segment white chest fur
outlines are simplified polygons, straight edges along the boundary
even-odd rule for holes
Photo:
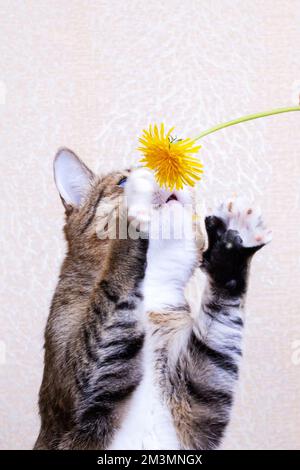
[[[143,353],[143,366],[144,374],[141,382],[133,394],[128,405],[125,416],[120,429],[118,430],[112,443],[110,449],[114,450],[119,449],[123,450],[130,449],[162,450],[165,449],[179,449],[179,444],[170,411],[162,401],[161,393],[154,379],[154,369],[152,355],[151,338],[146,338]]]
[[[171,192],[176,196],[175,200],[168,201],[170,193],[159,188],[151,172],[142,168],[132,173],[127,183],[126,192],[128,203],[128,213],[131,218],[141,223],[150,222],[149,245],[147,255],[147,265],[143,287],[144,301],[144,308],[140,318],[145,324],[146,337],[143,349],[143,379],[133,394],[128,404],[123,421],[112,442],[110,449],[151,449],[155,450],[172,449],[179,449],[179,443],[170,410],[163,401],[162,392],[156,384],[153,353],[154,347],[151,329],[147,323],[147,313],[152,312],[162,312],[167,308],[179,306],[185,304],[184,289],[186,284],[192,273],[197,260],[197,252],[194,234],[192,214],[190,208],[192,201],[190,192],[186,190]],[[161,210],[152,211],[152,204],[159,204]]]

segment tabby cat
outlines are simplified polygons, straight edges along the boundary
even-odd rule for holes
[[[270,232],[266,229],[258,212],[238,200],[226,202],[205,219],[207,237],[206,250],[194,217],[187,217],[187,206],[195,204],[190,189],[171,192],[158,188],[151,172],[143,168],[114,172],[102,177],[95,176],[75,154],[67,149],[61,149],[56,156],[54,166],[55,179],[66,213],[65,235],[67,242],[67,252],[53,299],[45,334],[45,365],[39,400],[41,427],[34,449],[211,449],[219,446],[229,420],[238,373],[244,320],[243,311],[250,261],[253,254],[271,239]],[[200,310],[193,313],[187,302],[184,293],[188,281],[200,265],[206,278]],[[118,228],[116,237],[103,237],[98,233],[108,208],[123,207],[117,218],[125,222],[126,236],[121,236]],[[150,235],[154,214],[159,215],[157,236]],[[183,229],[179,238],[174,231],[176,223]],[[137,236],[130,236],[129,229],[133,223]],[[163,236],[164,227],[169,224],[169,236]]]

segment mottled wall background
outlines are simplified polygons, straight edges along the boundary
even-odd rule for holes
[[[151,0],[18,0],[0,0],[0,111],[1,243],[0,392],[0,448],[31,448],[38,431],[37,394],[41,379],[43,333],[50,301],[65,248],[62,235],[63,212],[52,178],[52,157],[60,145],[70,146],[95,170],[109,169],[127,164],[137,157],[136,142],[142,128],[155,121],[177,126],[177,134],[192,136],[217,122],[248,113],[297,102],[300,85],[300,0]],[[300,208],[300,113],[270,118],[223,131],[203,141],[202,157],[207,171],[199,194],[208,204],[236,192],[259,202],[274,233],[273,243],[258,254],[254,262],[248,302],[248,316],[243,369],[231,425],[224,443],[224,448],[300,448],[300,243],[299,230]]]

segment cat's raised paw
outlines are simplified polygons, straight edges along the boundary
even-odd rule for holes
[[[237,232],[241,240],[241,246],[249,248],[255,247],[258,248],[263,246],[270,242],[272,238],[272,232],[265,225],[262,218],[260,210],[258,208],[254,208],[242,199],[236,198],[238,199],[232,199],[225,202],[220,205],[212,216],[221,221],[219,222],[215,221],[216,226],[223,225],[221,232],[232,230]],[[212,225],[212,220],[206,222],[206,225]],[[220,227],[216,227],[216,231],[220,231]]]
[[[254,209],[240,200],[231,200],[220,205],[214,213],[206,218],[205,222],[208,238],[208,249],[203,253],[202,266],[203,270],[207,272],[217,287],[224,289],[232,295],[238,296],[246,291],[246,284],[249,261],[254,253],[266,244],[271,241],[271,231],[266,228],[261,217],[260,211]]]
[[[131,173],[128,179],[125,189],[125,195],[127,200],[128,216],[129,220],[134,222],[143,230],[147,230],[147,226],[151,219],[151,215],[153,199],[153,195],[157,186],[152,172],[144,168],[138,168]]]

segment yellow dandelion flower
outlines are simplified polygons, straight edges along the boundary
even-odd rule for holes
[[[165,135],[164,124],[161,124],[160,131],[157,125],[149,126],[149,130],[143,130],[142,137],[138,139],[141,145],[138,149],[143,153],[144,157],[140,160],[145,166],[154,171],[157,181],[160,186],[171,190],[175,188],[182,189],[184,185],[194,186],[196,181],[201,179],[201,175],[203,172],[203,165],[193,154],[197,153],[202,146],[195,146],[195,141],[189,138],[183,139],[172,138],[171,134],[174,129],[174,126]]]
[[[245,115],[236,119],[219,124],[210,128],[203,132],[193,139],[182,139],[172,138],[171,133],[174,129],[174,127],[169,130],[165,136],[164,124],[161,124],[160,131],[155,124],[153,130],[150,125],[148,130],[144,130],[142,136],[139,140],[142,145],[138,149],[145,155],[140,161],[147,167],[154,171],[158,182],[160,186],[164,186],[169,189],[182,189],[184,184],[194,186],[196,181],[201,179],[201,175],[203,172],[203,164],[192,155],[197,153],[201,147],[195,145],[196,142],[206,136],[231,126],[257,119],[278,114],[296,111],[300,111],[300,105],[297,106],[280,108],[254,114]]]

